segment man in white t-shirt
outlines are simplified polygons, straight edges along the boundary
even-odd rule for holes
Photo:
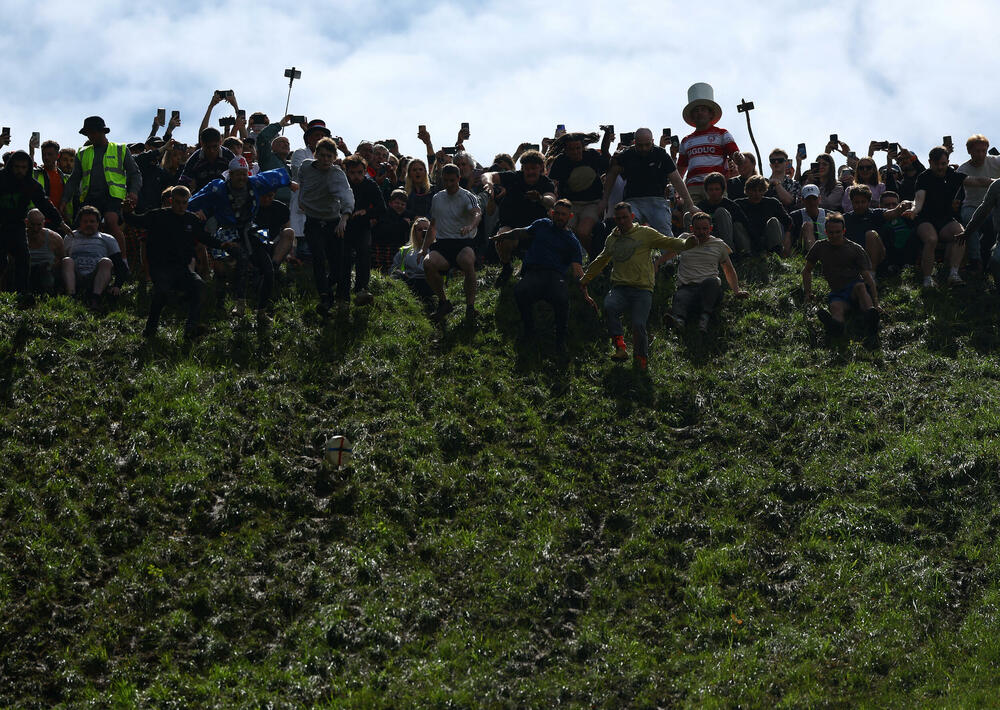
[[[989,186],[994,179],[1000,178],[1000,156],[988,156],[989,141],[983,134],[977,134],[970,137],[966,144],[971,159],[959,166],[958,171],[968,176],[963,185],[965,196],[961,209],[962,222],[967,225],[976,209],[981,204]],[[981,231],[977,229],[973,232],[966,231],[967,253],[971,268],[978,270],[981,258],[980,244],[981,240]]]
[[[117,240],[112,236],[99,231],[101,212],[92,206],[83,206],[78,215],[78,229],[64,239],[64,257],[61,263],[63,282],[69,295],[76,295],[78,285],[85,292],[88,304],[94,306],[105,291],[112,296],[118,296],[120,287],[128,279],[128,269],[123,260]],[[111,285],[113,272],[116,281]]]
[[[421,251],[424,256],[424,269],[427,282],[440,301],[434,315],[435,319],[442,319],[454,309],[447,299],[442,274],[456,267],[462,270],[464,277],[464,288],[466,300],[466,319],[472,321],[475,316],[476,275],[475,270],[475,239],[482,214],[479,202],[475,195],[459,186],[460,176],[459,168],[453,164],[448,164],[441,169],[441,178],[444,189],[433,195],[430,212],[431,228],[425,238]]]
[[[737,298],[746,298],[749,294],[740,288],[737,275],[730,258],[731,249],[722,239],[712,236],[712,219],[706,212],[699,212],[692,216],[691,230],[697,241],[697,246],[678,254],[677,289],[672,302],[671,314],[666,315],[666,320],[677,329],[683,329],[690,317],[700,313],[699,330],[707,332],[710,318],[722,296],[719,272],[720,265],[730,287]]]

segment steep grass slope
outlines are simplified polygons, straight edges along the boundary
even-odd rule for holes
[[[139,335],[145,296],[132,291],[119,310],[98,317],[62,297],[21,313],[7,296],[0,307],[0,706],[370,707],[962,706],[994,703],[997,691],[1000,426],[997,298],[976,291],[921,294],[909,278],[887,284],[883,349],[868,352],[853,340],[828,345],[798,303],[798,262],[773,263],[757,272],[748,302],[725,301],[725,319],[706,338],[655,331],[649,376],[610,362],[601,323],[575,298],[569,362],[517,346],[517,318],[510,293],[483,289],[479,329],[433,327],[400,283],[376,280],[374,308],[323,324],[311,314],[308,293],[280,301],[270,338],[209,313],[212,333],[191,347],[177,339],[179,315],[168,310],[163,337],[148,344]],[[333,471],[321,462],[324,440],[342,432],[356,440],[355,466]],[[655,294],[654,321],[670,295],[665,282]]]

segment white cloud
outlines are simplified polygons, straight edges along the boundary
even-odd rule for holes
[[[243,108],[264,110],[275,119],[283,111],[287,86],[282,69],[295,64],[304,73],[292,93],[292,112],[321,117],[352,144],[363,138],[397,137],[404,151],[419,152],[415,126],[427,123],[438,146],[450,144],[461,120],[472,123],[471,150],[483,161],[526,140],[536,142],[560,123],[588,130],[610,121],[623,131],[642,125],[683,131],[680,115],[690,83],[709,81],[725,111],[722,123],[749,149],[745,120],[734,109],[741,97],[755,101],[754,128],[762,153],[779,144],[790,151],[802,140],[814,155],[834,131],[861,153],[871,139],[895,139],[924,153],[947,132],[960,145],[967,134],[994,129],[991,88],[1000,63],[983,30],[1000,21],[1000,5],[983,2],[952,2],[921,11],[923,3],[842,1],[828,4],[657,1],[552,3],[368,2],[352,0],[322,6],[293,3],[255,5],[233,0],[139,7],[121,0],[14,2],[7,4],[0,45],[8,64],[0,122],[12,127],[16,145],[24,145],[32,129],[72,146],[81,143],[76,131],[86,115],[103,114],[118,141],[143,139],[157,106],[180,109],[185,123],[178,135],[191,141],[214,88],[235,88]]]

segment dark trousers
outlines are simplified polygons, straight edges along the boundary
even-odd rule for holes
[[[251,235],[240,242],[240,250],[232,252],[236,262],[235,298],[245,299],[249,283],[251,265],[257,268],[261,279],[258,291],[258,308],[262,309],[271,306],[274,278],[274,271],[269,248],[255,236]]]
[[[47,264],[40,264],[30,267],[29,275],[29,287],[31,292],[37,295],[54,295],[56,281],[53,269],[54,267]]]
[[[345,292],[350,290],[350,280],[352,266],[355,271],[355,282],[353,291],[357,292],[368,288],[371,269],[371,234],[370,229],[364,229],[363,231],[345,234],[341,277]],[[340,292],[340,283],[338,283],[338,295]]]
[[[307,216],[304,228],[304,233],[311,253],[316,287],[322,300],[330,300],[331,281],[337,284],[337,299],[349,299],[349,281],[345,286],[341,277],[344,247],[344,240],[336,235],[336,228],[339,220],[329,221],[320,220]]]
[[[675,293],[672,304],[672,311],[674,315],[685,320],[699,312],[710,315],[715,309],[721,297],[721,281],[719,277],[710,277],[699,283],[693,283],[680,286]]]
[[[149,315],[147,321],[147,328],[154,329],[158,326],[161,313],[167,302],[172,291],[176,290],[182,292],[188,300],[188,313],[185,330],[193,330],[197,325],[200,317],[201,299],[203,283],[198,275],[185,266],[181,265],[177,266],[163,265],[158,266],[150,265],[150,274],[152,282],[152,298]]]
[[[8,224],[0,225],[0,249],[4,255],[11,254],[14,263],[13,282],[15,290],[21,294],[27,294],[29,290],[29,279],[30,257],[27,244],[25,226],[23,222],[17,224]]]
[[[564,276],[556,271],[545,269],[529,269],[523,272],[514,289],[514,296],[521,315],[522,323],[526,334],[533,334],[534,328],[533,306],[540,301],[546,301],[552,306],[554,313],[556,340],[557,344],[563,344],[566,338],[569,308],[569,300]]]

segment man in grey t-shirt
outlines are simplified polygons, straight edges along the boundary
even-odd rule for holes
[[[78,282],[81,289],[89,289],[86,295],[89,304],[95,305],[98,298],[107,290],[110,295],[118,296],[120,287],[128,277],[128,269],[124,262],[117,242],[113,236],[99,231],[101,216],[99,209],[89,205],[81,208],[78,218],[79,229],[64,239],[65,254],[60,266],[67,293],[72,296],[76,293]],[[114,284],[110,286],[113,272],[115,279]]]
[[[442,167],[441,176],[444,189],[433,196],[431,207],[431,228],[425,238],[421,251],[424,256],[424,269],[427,282],[440,301],[434,315],[436,319],[442,319],[454,308],[445,295],[442,273],[456,267],[461,269],[464,275],[467,320],[474,320],[475,314],[474,304],[476,291],[475,256],[474,243],[482,213],[477,198],[470,192],[459,186],[460,172],[457,166],[450,164]]]

